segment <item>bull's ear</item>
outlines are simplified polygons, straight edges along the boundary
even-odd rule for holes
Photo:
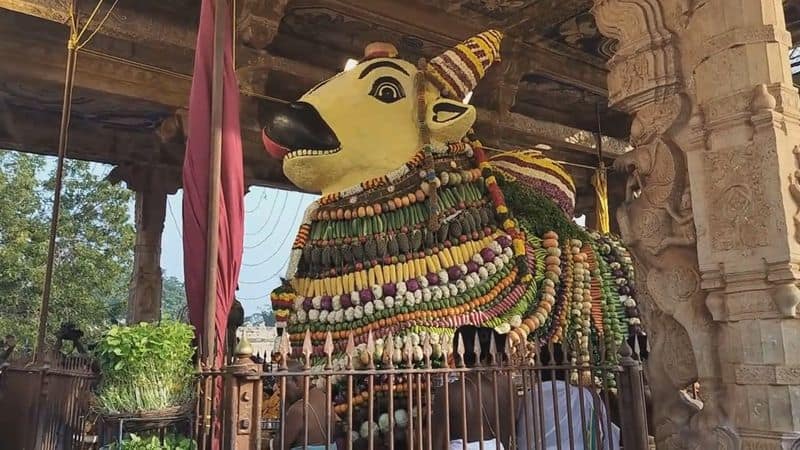
[[[476,111],[474,107],[468,104],[443,98],[438,98],[429,105],[426,114],[426,123],[431,135],[432,140],[438,142],[456,142],[463,138],[474,123],[476,118]]]

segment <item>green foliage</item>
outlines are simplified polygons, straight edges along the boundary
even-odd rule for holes
[[[197,447],[196,443],[190,439],[182,436],[170,435],[165,436],[163,444],[157,436],[141,437],[135,434],[131,434],[124,440],[111,446],[111,450],[195,450]]]
[[[162,318],[183,322],[188,322],[187,309],[187,302],[184,283],[178,279],[170,276],[164,278],[162,285]]]
[[[95,349],[95,354],[102,373],[102,383],[97,398],[101,410],[111,413],[130,413],[159,410],[184,404],[192,398],[194,370],[191,361],[194,350],[191,344],[194,335],[193,328],[189,325],[172,321],[165,321],[157,325],[142,323],[131,326],[113,326],[105,333]]]
[[[128,216],[132,193],[123,186],[115,186],[103,180],[88,162],[67,160],[59,226],[49,324],[46,336],[51,340],[62,322],[70,321],[82,329],[90,340],[99,335],[105,327],[124,316],[133,256],[134,228]],[[41,156],[4,151],[0,151],[0,333],[14,334],[22,346],[33,345],[37,331],[37,319],[40,306],[45,269],[54,183],[55,164]]]
[[[276,320],[274,312],[271,308],[260,311],[263,321],[263,325],[267,327],[274,327],[276,324]]]
[[[250,315],[245,318],[245,324],[258,326],[259,325],[263,325],[267,327],[274,327],[276,323],[276,319],[274,313],[270,307],[268,307],[260,310],[260,311]]]
[[[551,200],[533,190],[527,189],[520,184],[506,181],[501,174],[495,174],[509,209],[513,212],[514,216],[526,230],[536,236],[540,236],[549,231],[553,231],[557,233],[560,239],[579,239],[585,242],[589,241],[589,235],[583,228],[565,216],[564,212]]]

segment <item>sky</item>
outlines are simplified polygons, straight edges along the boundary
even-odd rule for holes
[[[292,245],[306,209],[318,196],[269,188],[252,187],[245,198],[245,227],[243,263],[239,279],[239,290],[237,297],[243,305],[248,316],[270,307],[270,292],[280,284],[280,277],[284,276]],[[168,202],[162,241],[161,266],[165,277],[175,277],[183,282],[182,213],[182,189],[175,194],[168,196]],[[90,171],[100,179],[106,178],[113,166],[91,162]],[[133,225],[135,216],[134,201],[129,203],[129,220]],[[56,166],[56,157],[47,157],[48,170],[54,170]]]
[[[280,277],[284,276],[292,244],[303,217],[303,213],[310,203],[317,198],[313,195],[267,188],[253,187],[245,198],[245,227],[243,265],[240,273],[238,298],[242,304],[248,316],[269,307],[269,293],[280,284]],[[183,260],[181,215],[182,207],[182,190],[168,197],[167,213],[162,241],[161,265],[165,276],[171,276],[183,280]]]

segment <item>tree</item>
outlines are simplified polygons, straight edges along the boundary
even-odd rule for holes
[[[184,322],[188,321],[187,308],[187,302],[184,283],[179,278],[171,277],[165,277],[162,283],[162,318],[167,318]]]
[[[54,269],[47,336],[51,340],[63,322],[71,322],[84,331],[90,340],[108,325],[124,317],[133,258],[134,228],[128,215],[132,193],[123,187],[112,185],[93,172],[88,162],[70,160],[66,163]],[[54,183],[54,166],[41,156],[4,151],[0,151],[0,269],[0,333],[16,335],[21,345],[32,346],[35,341],[44,279]]]
[[[276,323],[274,312],[269,308],[265,308],[253,314],[246,317],[245,323],[249,325],[256,325],[254,326],[262,325],[268,327],[274,327]]]

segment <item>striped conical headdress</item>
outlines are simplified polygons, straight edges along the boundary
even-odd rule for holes
[[[434,58],[428,63],[427,70],[430,81],[439,89],[443,96],[452,99],[460,100],[473,90],[485,74],[487,69],[495,62],[501,60],[500,45],[504,35],[496,30],[489,30],[468,39]]]
[[[510,181],[515,181],[526,187],[535,191],[555,202],[569,219],[574,215],[576,188],[572,178],[563,166],[548,158],[543,156],[537,151],[526,150],[522,151],[501,153],[490,158],[493,167],[502,174]]]

